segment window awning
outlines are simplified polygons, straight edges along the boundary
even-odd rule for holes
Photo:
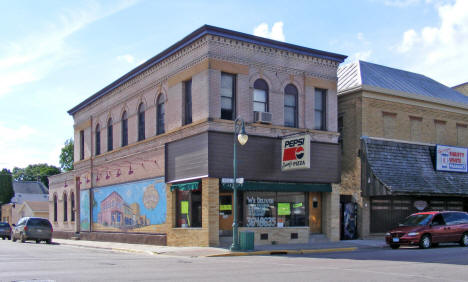
[[[287,183],[269,182],[265,182],[247,181],[242,184],[238,184],[237,189],[245,191],[260,191],[283,192],[332,192],[331,184],[320,184],[298,183]],[[233,184],[227,183],[222,184],[222,189],[229,190],[233,190]]]
[[[185,191],[198,190],[199,188],[199,182],[191,182],[187,183],[176,183],[172,184],[170,189],[171,193],[174,189],[182,190],[180,191]]]

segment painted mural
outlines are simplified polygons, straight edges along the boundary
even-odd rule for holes
[[[80,193],[80,230],[83,231],[90,231],[90,195],[89,190],[81,190]]]
[[[110,186],[106,187],[93,189],[92,206],[92,231],[138,232],[155,232],[155,227],[166,222],[166,196],[164,179],[160,178]]]

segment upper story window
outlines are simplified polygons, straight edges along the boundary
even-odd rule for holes
[[[138,141],[144,140],[145,138],[145,107],[143,103],[141,103],[138,108]]]
[[[221,119],[234,120],[236,115],[235,113],[236,89],[236,76],[232,74],[222,73],[221,76]]]
[[[165,127],[165,120],[164,98],[163,94],[160,94],[157,101],[157,134],[163,134],[165,131],[164,127]]]
[[[297,108],[298,91],[296,87],[292,84],[288,84],[285,88],[284,103],[284,125],[288,127],[298,127]]]
[[[344,152],[344,145],[343,141],[344,135],[344,119],[343,115],[339,115],[338,118],[338,131],[340,134],[338,141],[340,145],[342,155]]]
[[[109,118],[107,124],[107,151],[112,151],[113,149],[113,129],[112,118]]]
[[[128,119],[126,111],[124,111],[122,115],[121,126],[121,141],[122,147],[128,145]]]
[[[189,81],[184,82],[184,125],[192,123],[192,80],[187,80]]]
[[[96,125],[95,136],[95,155],[99,155],[100,153],[101,144],[100,139],[101,141],[100,134],[101,136],[100,128],[99,124]]]
[[[84,130],[81,130],[80,133],[80,160],[83,160],[84,158]]]
[[[317,130],[326,130],[326,97],[327,91],[324,89],[315,89],[315,93],[314,120],[314,129]]]
[[[264,79],[257,79],[254,84],[253,101],[253,107],[254,111],[267,112],[268,112],[268,86]]]

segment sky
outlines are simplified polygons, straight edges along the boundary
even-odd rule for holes
[[[0,168],[25,167],[30,164],[43,163],[59,166],[59,154],[66,140],[73,137],[73,118],[66,112],[143,62],[157,54],[204,24],[208,24],[316,49],[347,55],[346,64],[358,59],[423,74],[451,87],[468,81],[466,69],[468,65],[468,0],[393,0],[327,1],[310,0],[302,1],[185,1],[125,0],[103,1],[68,1],[52,0],[34,1],[20,0],[14,1],[0,0]]]

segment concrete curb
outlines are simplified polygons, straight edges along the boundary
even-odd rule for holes
[[[236,252],[221,254],[207,255],[203,257],[216,257],[239,256],[243,256],[266,255],[296,255],[305,254],[318,253],[341,252],[346,252],[355,251],[359,248],[355,247],[350,247],[348,248],[340,248],[318,249],[313,249],[291,250],[267,250],[263,251],[241,252]]]

